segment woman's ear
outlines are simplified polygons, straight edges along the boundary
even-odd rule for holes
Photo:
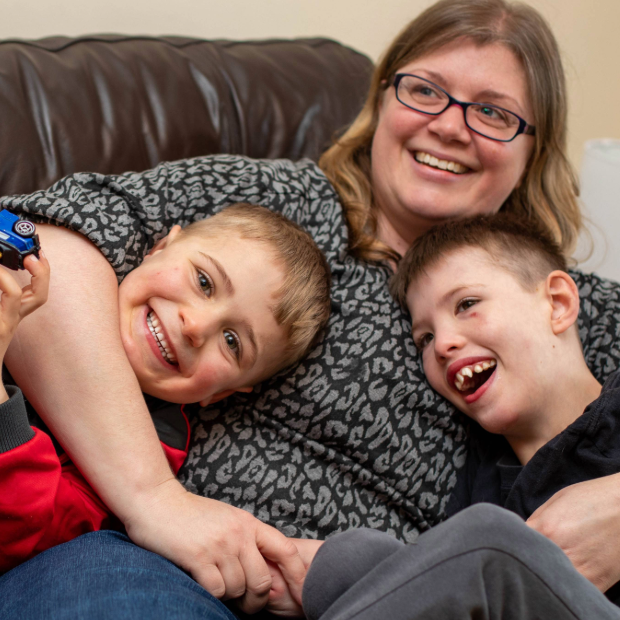
[[[159,240],[147,254],[147,256],[151,256],[162,250],[177,237],[179,233],[182,229],[180,225],[175,225],[166,236]]]
[[[553,333],[557,335],[563,333],[573,325],[577,321],[580,303],[578,290],[574,281],[569,274],[563,271],[557,270],[550,273],[546,280],[546,292],[552,308],[551,315],[551,325]]]

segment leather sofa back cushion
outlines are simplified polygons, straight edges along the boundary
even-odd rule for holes
[[[56,37],[34,41],[0,41],[0,195],[29,192],[47,187],[61,176],[77,171],[112,173],[148,169],[160,162],[212,153],[236,153],[258,158],[317,158],[335,132],[352,121],[359,110],[369,85],[372,63],[368,58],[333,41],[323,39],[258,41],[254,42],[210,41],[177,37],[150,38],[105,35],[79,38]]]

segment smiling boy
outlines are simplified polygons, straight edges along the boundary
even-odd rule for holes
[[[284,271],[276,247],[282,248],[282,241],[265,242],[266,232],[262,232],[262,240],[245,236],[233,226],[227,230],[221,229],[216,215],[212,220],[185,230],[176,225],[166,237],[155,246],[140,266],[128,274],[119,287],[120,328],[123,346],[143,391],[170,402],[210,404],[237,391],[251,392],[252,387],[289,363],[287,350],[290,335],[276,318],[276,301],[286,287]],[[298,296],[303,297],[303,289],[299,280],[296,285]],[[307,266],[312,290],[314,270]],[[261,208],[257,212],[272,218],[276,216]],[[223,211],[223,217],[232,217],[232,212]],[[284,238],[290,231],[281,233]]]
[[[329,317],[330,275],[326,261],[309,234],[280,214],[255,205],[239,204],[227,208],[212,217],[181,229],[178,225],[148,253],[141,265],[129,273],[119,287],[120,333],[125,351],[147,400],[154,423],[171,466],[176,474],[185,459],[189,437],[189,425],[180,403],[199,403],[204,406],[239,392],[249,392],[257,384],[304,356]],[[0,476],[0,573],[47,549],[84,533],[110,527],[111,514],[70,460],[41,429],[30,426],[21,392],[14,388],[10,405],[0,411],[0,468],[9,475]]]
[[[450,519],[420,536],[414,545],[405,545],[380,531],[354,530],[331,538],[317,551],[304,583],[303,605],[308,620],[348,619],[487,618],[519,619],[538,618],[620,618],[619,610],[574,569],[566,555],[557,546],[523,523],[548,498],[568,485],[620,472],[620,374],[614,372],[602,388],[585,363],[576,323],[579,311],[579,295],[560,250],[545,232],[507,216],[500,215],[450,222],[434,228],[417,239],[404,257],[391,284],[392,294],[411,312],[413,337],[430,385],[472,419],[466,467],[462,469],[448,507]],[[607,592],[609,599],[620,604],[618,583]]]
[[[449,224],[424,237],[404,260],[394,284],[399,299],[405,302],[411,313],[414,342],[421,353],[425,373],[432,387],[488,432],[504,436],[522,465],[526,464],[539,449],[578,418],[588,404],[599,396],[601,387],[585,363],[576,324],[579,310],[579,296],[575,283],[566,271],[566,263],[558,248],[540,233],[502,216]]]

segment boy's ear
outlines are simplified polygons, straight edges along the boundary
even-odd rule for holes
[[[568,273],[557,270],[549,274],[546,281],[546,291],[552,307],[551,316],[551,325],[553,333],[557,335],[563,333],[573,325],[577,321],[580,303],[578,290],[575,283]]]
[[[175,225],[166,236],[159,240],[147,254],[147,256],[151,256],[164,249],[168,244],[174,240],[182,229],[180,225]]]
[[[235,389],[227,389],[215,394],[209,398],[203,400],[199,402],[200,406],[206,406],[217,402],[226,398],[236,392],[240,392],[249,393],[253,391],[253,387],[243,387]]]

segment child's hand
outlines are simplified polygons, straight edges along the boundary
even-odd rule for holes
[[[24,266],[31,276],[31,280],[30,284],[21,289],[21,303],[19,311],[21,319],[33,312],[40,307],[47,301],[50,278],[50,268],[49,263],[42,250],[38,252],[41,258],[37,259],[33,254],[24,259]]]
[[[271,613],[278,616],[297,618],[303,618],[304,614],[301,605],[292,597],[288,587],[278,566],[271,562],[267,561],[270,571],[272,580],[272,584],[266,609]],[[324,543],[322,541],[307,539],[293,539],[307,571],[318,549]]]
[[[0,364],[1,364],[7,349],[21,319],[31,313],[45,303],[48,294],[50,273],[49,263],[41,251],[39,259],[32,255],[25,258],[24,263],[25,268],[31,275],[31,282],[22,289],[8,269],[0,268],[0,290],[2,294],[0,300]]]

